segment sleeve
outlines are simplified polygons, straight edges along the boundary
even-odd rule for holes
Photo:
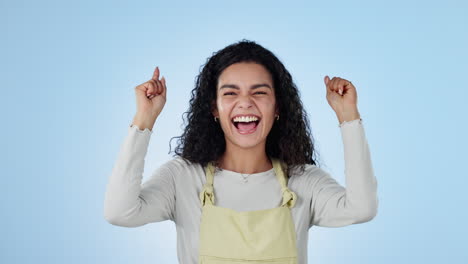
[[[310,208],[311,216],[309,228],[315,225],[325,227],[341,227],[353,224],[363,223],[371,220],[376,216],[378,207],[377,186],[377,181],[374,175],[369,149],[361,119],[345,122],[340,127],[344,148],[346,188],[342,186],[326,172],[317,167],[319,173],[318,180],[314,183]]]
[[[144,225],[151,222],[158,222],[166,220],[170,220],[175,221],[174,214],[175,210],[175,194],[174,173],[169,167],[170,161],[165,163],[153,172],[150,178],[142,185],[145,158],[152,131],[148,129],[141,130],[136,126],[130,126],[128,130],[128,134],[121,147],[118,157],[108,181],[106,189],[104,205],[104,218],[110,223],[114,225],[128,227],[135,227]]]

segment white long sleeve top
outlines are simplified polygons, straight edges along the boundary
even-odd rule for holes
[[[118,157],[108,181],[104,205],[104,218],[111,224],[124,227],[135,227],[171,219],[175,223],[177,234],[177,252],[179,264],[198,264],[199,227],[202,208],[199,195],[206,181],[204,169],[197,163],[187,163],[180,157],[176,157],[164,163],[154,171],[149,179],[142,184],[145,159],[152,131],[148,129],[140,130],[137,126],[133,125],[128,128],[128,133],[121,147]],[[369,149],[361,118],[339,124],[344,148],[346,188],[342,186],[325,171],[315,165],[307,164],[304,173],[293,172],[288,181],[288,187],[295,192],[298,198],[295,205],[291,210],[297,236],[298,264],[307,264],[308,231],[313,225],[325,227],[339,227],[367,222],[376,216],[378,207],[377,182],[372,167]],[[215,192],[215,205],[242,211],[261,210],[280,206],[282,198],[280,194],[281,188],[273,169],[250,175],[246,184],[241,174],[233,171],[223,170],[217,172],[213,185]]]

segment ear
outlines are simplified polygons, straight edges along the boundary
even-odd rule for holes
[[[216,101],[212,101],[211,106],[212,111],[211,109],[211,111],[213,116],[215,117],[219,117],[218,109],[217,108]]]

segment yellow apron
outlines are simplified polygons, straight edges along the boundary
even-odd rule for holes
[[[233,209],[215,206],[214,201],[213,185],[214,165],[210,161],[205,169],[207,179],[203,189],[199,195],[202,206],[200,229],[199,254],[199,264],[231,264],[243,262],[254,264],[266,263],[277,264],[297,264],[296,231],[290,210],[294,205],[297,199],[296,194],[287,188],[287,179],[284,173],[285,164],[274,158],[271,158],[274,169],[281,186],[282,202],[281,206],[269,209],[250,211],[237,211]]]

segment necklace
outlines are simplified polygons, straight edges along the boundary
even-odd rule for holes
[[[240,173],[243,179],[243,182],[246,183],[248,182],[248,176],[252,175],[253,174],[255,173],[250,174],[246,174]],[[215,168],[215,174],[217,171],[221,171],[224,170],[220,167],[216,165]]]
[[[245,175],[241,173],[242,178],[243,177],[244,183],[247,183],[248,181],[247,177],[253,174],[249,174],[246,176],[244,176]]]

